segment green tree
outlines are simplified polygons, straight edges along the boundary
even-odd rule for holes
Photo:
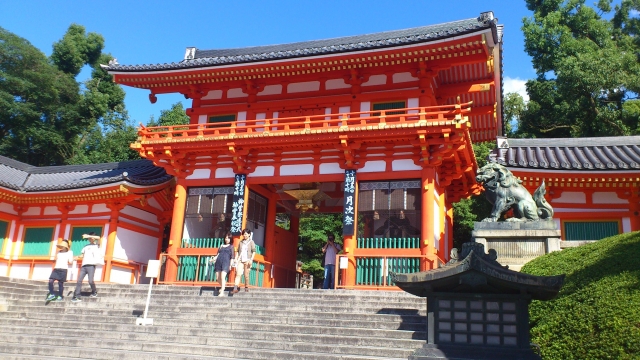
[[[323,256],[322,248],[326,242],[327,234],[334,234],[337,243],[342,245],[342,213],[311,213],[307,212],[301,214],[299,224],[299,243],[298,260],[304,262],[302,269],[314,276],[314,281],[321,281],[324,277],[324,271],[321,265]]]
[[[178,102],[173,104],[169,110],[161,110],[161,113],[157,121],[152,117],[150,119],[147,126],[162,126],[181,125],[185,125],[190,123],[190,118],[186,113],[182,103]]]
[[[523,98],[520,94],[516,93],[507,93],[504,98],[503,109],[504,113],[503,116],[505,123],[505,133],[507,137],[511,137],[515,136],[515,132],[521,117],[526,108],[525,102]]]
[[[85,157],[83,143],[108,114],[124,110],[123,102],[124,92],[98,64],[108,62],[112,57],[101,52],[105,42],[101,35],[93,33],[86,34],[83,26],[72,24],[60,42],[54,43],[52,56],[48,58],[26,40],[0,28],[0,154],[37,166],[66,164]],[[93,67],[91,79],[82,84],[75,78],[85,64]]]
[[[460,249],[463,243],[471,240],[471,233],[474,227],[474,223],[483,219],[489,216],[491,211],[492,206],[485,198],[483,194],[476,196],[472,196],[453,204],[454,217],[453,226],[453,246]],[[474,151],[479,167],[483,166],[487,163],[488,155],[496,146],[495,140],[490,142],[484,142],[473,144]]]
[[[554,1],[526,0],[527,8],[534,12],[533,18],[524,18],[525,49],[531,58],[538,77],[527,82],[527,90],[530,100],[520,119],[517,131],[519,137],[568,137],[629,135],[638,131],[640,115],[636,107],[625,107],[625,103],[632,100],[640,91],[640,67],[638,56],[640,48],[637,36],[638,20],[634,13],[640,9],[639,0],[623,0],[613,9],[611,0],[599,0],[595,8],[585,5],[585,0]]]

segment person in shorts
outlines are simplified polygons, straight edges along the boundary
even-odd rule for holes
[[[65,239],[60,243],[56,245],[57,249],[56,259],[54,268],[49,278],[49,293],[45,301],[64,301],[63,294],[64,283],[67,279],[68,267],[73,261],[73,252],[70,250],[69,241]],[[54,282],[58,280],[58,288],[59,290],[57,294],[54,291]]]

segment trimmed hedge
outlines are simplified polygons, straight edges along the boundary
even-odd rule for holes
[[[533,301],[530,307],[530,326],[531,342],[540,345],[544,360],[559,359],[640,359],[640,231],[610,237],[594,243],[549,254],[536,259],[528,263],[522,268],[522,272],[537,275],[550,275],[567,274],[565,284],[556,299],[549,301]]]

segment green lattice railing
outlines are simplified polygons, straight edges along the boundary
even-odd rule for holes
[[[187,255],[185,256],[178,256],[177,282],[216,282],[217,279],[214,271],[212,274],[213,268],[213,264],[209,264],[208,261],[210,257],[208,256]],[[253,286],[262,287],[266,268],[264,263],[253,262],[249,275],[249,285]],[[241,281],[244,282],[244,276]],[[233,281],[233,279],[228,280]]]
[[[420,238],[376,238],[378,237],[370,238],[362,238],[358,237],[357,240],[357,244],[358,248],[420,248]]]
[[[387,269],[385,269],[384,262],[385,259],[381,257],[360,257],[356,259],[356,285],[379,286],[385,285],[390,286],[394,285],[388,272],[405,273],[420,272],[420,258],[404,257],[390,257],[386,258]]]

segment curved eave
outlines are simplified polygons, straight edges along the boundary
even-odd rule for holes
[[[491,36],[491,43],[498,43],[495,21],[489,21],[481,24],[467,24],[461,28],[441,29],[437,31],[403,37],[392,37],[363,42],[359,41],[348,41],[341,43],[340,39],[315,41],[271,46],[259,46],[242,49],[214,50],[196,51],[197,58],[170,63],[158,64],[131,65],[111,64],[102,66],[112,74],[139,73],[149,74],[167,71],[215,68],[219,67],[270,62],[295,59],[309,59],[346,54],[356,54],[366,52],[432,44],[477,34],[489,32]],[[323,46],[324,41],[333,42]],[[318,42],[320,46],[314,46]]]
[[[564,281],[564,275],[543,277],[530,275],[513,271],[494,265],[475,255],[473,250],[466,258],[458,262],[433,270],[424,272],[403,274],[393,274],[395,284],[405,291],[417,296],[426,297],[433,293],[462,293],[491,292],[486,289],[497,289],[496,294],[503,293],[510,293],[514,294],[525,293],[538,300],[548,300],[554,298],[558,293]],[[459,286],[464,283],[462,276],[472,273],[486,278],[486,284],[479,283],[474,289],[474,286],[463,287]]]

